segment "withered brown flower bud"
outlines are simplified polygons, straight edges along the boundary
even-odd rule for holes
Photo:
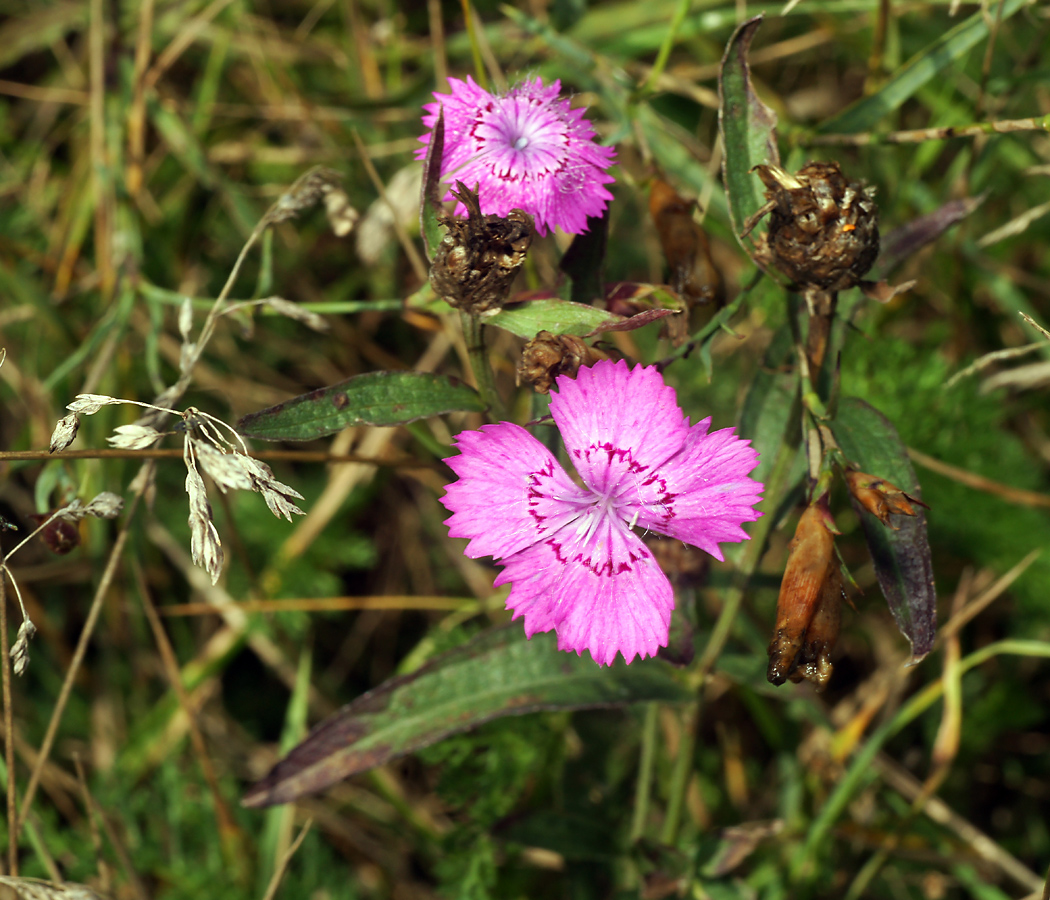
[[[678,194],[669,183],[655,178],[650,186],[649,211],[657,229],[662,249],[670,270],[670,287],[691,305],[713,303],[721,306],[724,301],[722,278],[712,260],[707,235],[693,217],[694,204]]]
[[[916,516],[912,503],[928,508],[922,501],[907,494],[891,483],[877,477],[851,468],[845,474],[849,489],[854,499],[869,512],[875,516],[885,525],[896,531],[899,527],[891,523],[890,514]]]
[[[766,188],[767,203],[745,223],[745,235],[768,213],[769,221],[766,252],[769,263],[779,269],[801,288],[815,287],[830,291],[842,291],[857,285],[876,260],[879,250],[878,210],[874,200],[875,188],[847,180],[836,162],[811,162],[793,175],[773,164],[754,167]]]
[[[776,629],[768,649],[769,661],[766,679],[777,686],[789,679],[796,683],[807,679],[823,690],[831,676],[830,653],[838,636],[844,583],[835,554],[829,514],[821,502],[813,503],[803,514],[789,547],[789,555],[778,599]]]
[[[478,195],[458,181],[452,194],[467,207],[468,218],[442,213],[438,219],[446,229],[446,234],[436,251],[430,274],[430,280],[435,292],[452,306],[474,315],[501,307],[507,297],[513,280],[524,260],[534,234],[533,217],[519,209],[514,209],[505,217],[481,214]]]
[[[606,356],[585,343],[581,338],[573,335],[555,335],[547,331],[540,331],[535,338],[526,343],[517,366],[517,384],[526,383],[532,384],[537,392],[547,394],[557,376],[567,374],[574,377],[581,366],[589,366]]]

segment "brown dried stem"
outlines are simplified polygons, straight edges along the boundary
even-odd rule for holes
[[[131,523],[148,479],[144,478],[138,480],[141,486],[132,498],[127,510],[126,517],[114,543],[94,596],[64,681],[54,706],[40,751],[26,788],[18,818],[11,830],[12,840],[16,841],[30,810],[45,764],[48,759],[77,675],[82,664],[102,608],[102,603],[112,583],[129,534]]]

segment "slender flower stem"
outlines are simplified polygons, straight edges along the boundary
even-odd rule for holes
[[[765,548],[767,538],[774,524],[773,515],[789,486],[787,482],[798,447],[793,441],[783,441],[779,447],[772,471],[766,484],[765,498],[760,505],[765,514],[751,528],[751,538],[744,548],[739,562],[737,583],[726,592],[722,609],[695,670],[697,677],[697,695],[683,715],[683,732],[673,773],[668,808],[660,840],[666,844],[672,844],[676,838],[685,797],[688,789],[697,734],[702,720],[703,688],[707,677],[712,670],[726,643],[741,606],[747,582],[757,567]]]
[[[682,727],[678,750],[672,775],[672,783],[667,813],[661,833],[661,842],[666,845],[672,845],[676,838],[686,795],[688,790],[696,744],[696,738],[701,718],[701,709],[702,701],[698,698],[682,713]]]
[[[631,843],[640,839],[643,835],[648,814],[651,791],[655,745],[656,741],[658,704],[654,702],[647,704],[643,723],[641,752],[630,836]]]
[[[503,421],[507,419],[505,407],[495,387],[492,371],[485,350],[484,337],[480,320],[475,316],[460,311],[460,319],[463,330],[468,355],[478,391],[488,408],[489,418],[495,421]]]
[[[474,15],[469,0],[461,0],[462,7],[475,70],[475,74],[479,85],[487,90],[489,86],[487,75],[483,61],[475,28]]]
[[[679,2],[659,50],[658,55],[643,87],[644,93],[651,93],[655,91],[658,82],[666,66],[678,30],[688,14],[691,4],[691,0],[679,0]]]

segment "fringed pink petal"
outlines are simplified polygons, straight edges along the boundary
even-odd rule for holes
[[[498,558],[509,556],[543,539],[579,516],[581,507],[590,503],[591,495],[572,482],[550,452],[524,429],[510,422],[483,426],[480,431],[464,431],[457,436],[455,445],[460,454],[445,461],[460,478],[448,486],[441,502],[454,514],[446,521],[451,537],[471,538],[465,553],[471,557],[492,556]]]
[[[553,629],[557,631],[559,649],[581,652],[586,649],[598,664],[610,665],[620,653],[628,664],[637,656],[648,657],[667,644],[674,599],[670,584],[646,546],[618,520],[596,512],[589,522],[587,517],[503,561],[504,569],[494,584],[513,583],[506,607],[515,611],[515,618],[523,617],[527,636]]]
[[[557,380],[558,393],[551,393],[550,410],[564,439],[570,460],[585,483],[598,493],[620,492],[655,473],[666,460],[681,450],[688,434],[688,422],[678,406],[674,389],[666,385],[657,368],[636,366],[632,371],[624,361],[603,361],[579,370],[576,379],[561,375]]]

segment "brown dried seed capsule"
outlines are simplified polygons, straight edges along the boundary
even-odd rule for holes
[[[477,192],[468,189],[462,182],[457,182],[457,190],[451,193],[467,207],[468,219],[443,213],[438,219],[446,229],[446,234],[437,249],[429,275],[434,290],[452,306],[474,315],[498,308],[505,302],[514,278],[524,260],[534,234],[534,224],[531,216],[519,209],[512,210],[506,217],[481,214]]]
[[[800,287],[816,287],[830,291],[842,291],[857,285],[876,260],[879,250],[878,211],[874,200],[875,188],[847,180],[836,162],[812,162],[793,175],[774,165],[759,165],[754,168],[766,187],[767,203],[746,223],[745,234],[768,212],[767,250],[769,261]]]
[[[573,335],[555,335],[547,331],[541,331],[525,345],[517,367],[517,383],[530,383],[538,393],[548,393],[557,375],[566,374],[574,377],[581,366],[587,366],[607,357],[586,344],[581,338]]]
[[[854,499],[869,512],[878,518],[883,524],[897,531],[898,526],[893,525],[890,518],[891,514],[916,516],[913,504],[927,507],[922,501],[909,495],[889,482],[866,473],[852,469],[845,472],[849,489]]]
[[[796,683],[804,679],[814,682],[820,691],[826,685],[832,671],[829,656],[838,634],[842,588],[842,579],[834,553],[834,544],[827,509],[819,502],[813,504],[803,513],[789,547],[789,555],[778,599],[776,629],[768,649],[769,661],[766,678],[777,686],[790,679]]]

